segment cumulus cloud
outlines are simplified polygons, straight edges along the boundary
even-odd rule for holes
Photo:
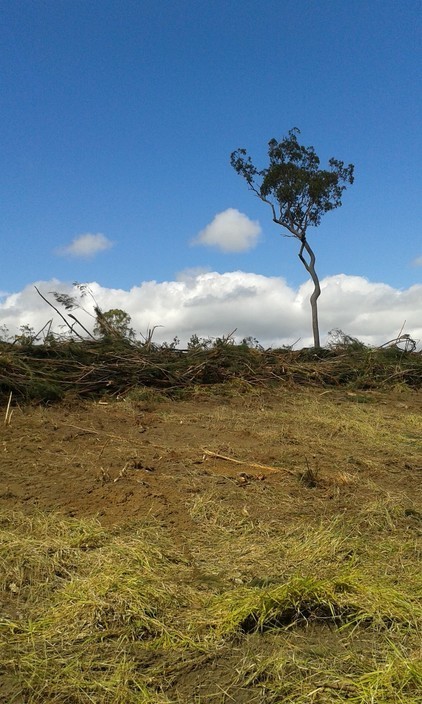
[[[114,244],[103,234],[99,233],[95,234],[89,233],[85,233],[74,238],[70,244],[64,247],[57,249],[56,252],[59,256],[69,256],[81,258],[91,258],[100,252],[111,248]]]
[[[412,263],[413,263],[414,266],[422,266],[422,256],[415,258]]]
[[[191,282],[196,280],[198,276],[210,272],[210,267],[203,267],[200,266],[196,267],[189,267],[177,272],[176,277],[176,281],[187,281]]]
[[[238,339],[248,336],[256,337],[265,347],[290,344],[299,339],[298,347],[312,345],[309,297],[313,286],[308,281],[297,289],[290,288],[284,279],[237,271],[221,274],[213,272],[194,274],[188,279],[158,283],[154,281],[145,282],[128,290],[106,288],[95,282],[88,285],[101,309],[121,308],[132,316],[132,325],[138,333],[146,334],[148,329],[158,325],[154,338],[157,342],[170,341],[177,335],[184,346],[194,333],[202,337],[215,337],[230,333],[235,327]],[[405,322],[404,332],[422,342],[422,283],[402,291],[381,283],[371,282],[361,277],[340,274],[321,280],[322,293],[319,303],[321,334],[324,343],[330,330],[338,328],[368,344],[382,344],[396,337]],[[0,325],[6,325],[12,335],[18,332],[20,325],[29,324],[37,331],[51,318],[53,312],[37,294],[33,284],[19,292],[7,295],[0,303]],[[36,284],[42,293],[53,302],[52,290],[75,295],[79,292],[70,284],[53,280]],[[94,319],[89,314],[89,298],[83,301],[88,313],[81,310],[75,312],[81,323],[92,330]],[[56,315],[53,320],[53,329],[59,331],[63,321]]]
[[[233,208],[228,209],[216,215],[210,224],[205,227],[192,241],[193,244],[215,247],[224,252],[237,252],[246,251],[253,248],[256,244],[261,233],[261,228],[258,221],[252,221],[244,214]]]

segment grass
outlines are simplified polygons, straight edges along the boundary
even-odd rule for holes
[[[422,513],[417,501],[421,415],[407,411],[408,392],[385,398],[381,393],[285,391],[280,398],[256,388],[250,394],[237,384],[218,396],[216,387],[192,394],[183,410],[183,450],[192,493],[186,493],[186,527],[175,544],[168,526],[148,518],[110,529],[93,520],[69,519],[59,514],[2,511],[0,518],[0,704],[262,704],[422,704],[422,601],[421,552]],[[249,462],[261,462],[293,470],[293,475],[279,473],[276,480],[236,484],[238,468],[211,459],[201,462],[204,434],[209,449]],[[158,402],[154,394],[139,394],[121,403],[122,407],[148,410],[156,401],[164,431],[172,426],[180,428],[181,416],[176,403]],[[171,435],[166,436],[166,451],[173,451]],[[163,481],[173,481],[169,467]],[[208,399],[200,411],[200,394]],[[408,472],[408,483],[396,484]]]
[[[95,522],[66,521],[59,517],[38,515],[34,522],[21,515],[5,515],[2,520],[1,550],[3,590],[8,596],[5,603],[14,615],[3,619],[1,626],[3,641],[3,665],[14,683],[11,687],[10,701],[17,691],[24,701],[33,702],[51,701],[104,702],[160,701],[146,678],[139,673],[137,649],[141,656],[151,648],[164,647],[181,638],[177,628],[177,616],[170,616],[187,596],[189,588],[182,588],[180,582],[181,560],[172,556],[172,562],[165,554],[165,541],[157,539],[152,528],[139,529],[135,534],[120,536],[104,533]]]
[[[1,521],[1,552],[5,614],[1,622],[3,689],[10,702],[106,703],[242,701],[241,692],[248,692],[249,701],[276,702],[343,701],[360,703],[420,702],[422,667],[419,650],[422,613],[422,583],[418,568],[419,553],[414,534],[405,539],[390,507],[387,521],[380,521],[380,506],[365,506],[352,526],[339,519],[282,533],[273,526],[253,524],[244,516],[227,516],[212,496],[191,503],[190,511],[202,529],[189,542],[192,559],[182,558],[168,542],[160,525],[146,525],[130,531],[104,531],[96,522],[40,515],[31,520],[21,514],[4,514]],[[192,670],[204,671],[209,693],[196,699],[182,694],[179,685]],[[232,659],[226,697],[209,698],[223,685],[213,676]],[[209,661],[217,662],[217,670],[210,669]]]

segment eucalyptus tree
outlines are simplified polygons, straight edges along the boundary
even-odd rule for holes
[[[345,166],[344,162],[334,158],[328,160],[329,169],[320,169],[320,160],[312,146],[306,147],[300,144],[297,137],[300,133],[299,128],[292,128],[280,142],[272,138],[268,144],[269,166],[260,170],[255,166],[245,150],[240,148],[231,154],[231,165],[246,181],[249,187],[262,201],[270,206],[274,222],[284,229],[283,235],[296,238],[300,242],[299,258],[312,279],[314,287],[310,300],[312,315],[312,325],[314,344],[316,348],[320,347],[320,340],[317,302],[321,293],[320,282],[315,268],[316,256],[307,239],[308,227],[319,225],[324,214],[342,205],[341,197],[348,184],[352,184],[354,180],[354,164]]]

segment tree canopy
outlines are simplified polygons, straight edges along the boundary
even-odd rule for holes
[[[96,322],[94,328],[94,334],[103,338],[117,338],[129,340],[135,340],[135,333],[133,329],[130,325],[131,321],[131,315],[120,309],[113,309],[103,312],[97,307],[95,308],[96,318]]]
[[[245,178],[249,186],[261,199],[272,207],[274,221],[284,227],[293,235],[300,238],[306,236],[307,226],[319,226],[323,214],[342,205],[341,197],[348,184],[352,184],[354,180],[354,164],[344,165],[343,161],[333,158],[329,159],[329,169],[320,169],[320,160],[312,146],[308,147],[299,144],[297,137],[301,130],[294,127],[281,142],[271,138],[268,144],[269,166],[260,170],[253,164],[245,149],[238,149],[231,154],[231,164],[236,171]]]

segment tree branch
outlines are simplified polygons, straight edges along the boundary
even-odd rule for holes
[[[89,331],[73,314],[69,313],[68,316],[71,318],[82,327],[83,330],[94,340],[96,339]],[[72,325],[72,330],[74,330],[74,328]]]
[[[58,309],[42,294],[36,286],[34,286],[35,289],[39,295],[49,306],[53,308],[56,312],[62,319],[70,330],[72,332],[74,332],[81,340],[85,339],[78,333],[77,333]]]

